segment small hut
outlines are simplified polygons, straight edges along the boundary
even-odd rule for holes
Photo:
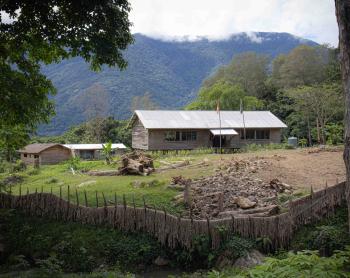
[[[26,146],[22,149],[18,151],[20,153],[21,159],[24,162],[28,165],[34,165],[36,166],[46,164],[55,164],[67,160],[72,157],[72,153],[70,149],[62,144],[52,143],[36,143],[34,144],[30,144]]]

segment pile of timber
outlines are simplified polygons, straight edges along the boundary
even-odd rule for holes
[[[133,152],[123,155],[121,160],[122,164],[122,165],[118,170],[118,174],[121,175],[141,175],[146,176],[155,171],[154,170],[153,160],[151,156],[142,152],[138,151],[133,151]]]

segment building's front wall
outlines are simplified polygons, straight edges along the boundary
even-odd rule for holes
[[[197,132],[197,139],[193,141],[166,141],[165,136],[166,132],[172,130],[160,129],[153,129],[148,131],[148,150],[177,150],[186,149],[207,148],[213,146],[212,136],[209,130],[190,130]],[[239,148],[247,144],[260,144],[281,143],[281,129],[270,129],[269,135],[269,139],[241,139],[240,133],[244,130],[234,129],[240,134],[232,136],[224,135],[221,137],[225,138],[225,143],[221,146],[224,148]],[[180,132],[185,131],[189,131],[187,130],[175,130]]]
[[[195,129],[187,130],[176,130],[181,132],[184,131],[195,131],[197,134],[197,139],[192,141],[181,141],[183,140],[175,141],[166,141],[165,136],[166,132],[172,130],[160,129],[155,129],[147,131],[149,135],[148,142],[148,150],[175,150],[188,149],[205,148],[210,147],[210,134],[209,130],[193,130]]]
[[[26,153],[21,153],[20,155],[21,159],[25,164],[30,165],[34,165],[35,160],[38,159],[39,159],[39,155],[35,154],[34,156],[34,154]]]
[[[148,144],[149,140],[149,135],[148,130],[144,127],[139,119],[137,119],[133,125],[132,130],[132,148],[139,149],[147,150],[150,149]]]
[[[60,146],[56,146],[47,149],[43,151],[39,154],[39,160],[40,164],[55,164],[69,159],[72,155],[70,150],[64,147]]]

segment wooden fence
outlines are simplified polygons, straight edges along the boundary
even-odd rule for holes
[[[202,220],[188,219],[174,216],[162,211],[145,207],[127,206],[125,200],[122,205],[108,206],[105,198],[103,207],[88,207],[77,204],[73,204],[51,193],[34,193],[17,196],[5,193],[0,193],[0,207],[19,209],[30,215],[65,221],[72,221],[84,224],[105,225],[128,232],[146,232],[158,239],[160,243],[171,248],[181,247],[186,248],[191,248],[194,236],[203,235],[209,236],[213,249],[218,248],[225,234],[236,233],[244,237],[251,238],[268,237],[272,243],[271,249],[275,249],[288,246],[294,233],[300,226],[311,223],[333,214],[336,207],[341,205],[345,197],[345,183],[343,182],[316,192],[308,196],[290,202],[288,212],[269,217],[251,217],[247,216],[233,217],[224,219]],[[222,234],[222,229],[228,232]]]

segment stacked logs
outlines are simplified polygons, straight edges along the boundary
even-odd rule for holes
[[[121,175],[141,175],[146,176],[155,171],[154,170],[153,160],[150,155],[144,153],[139,151],[133,151],[133,152],[123,155],[121,160],[122,164],[122,165],[118,170],[118,174]]]

